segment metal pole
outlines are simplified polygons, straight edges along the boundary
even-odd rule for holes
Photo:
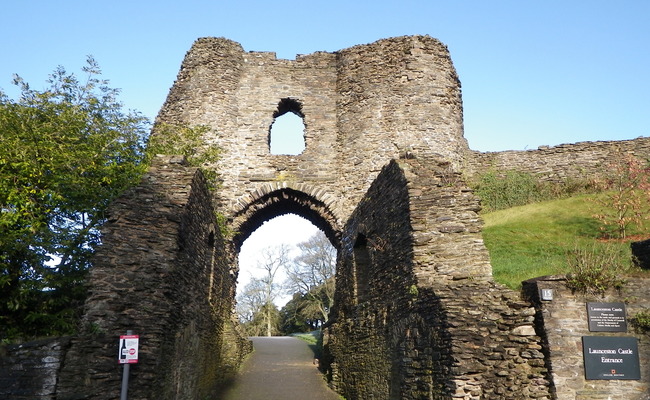
[[[129,363],[125,363],[124,365],[123,363],[123,375],[122,380],[121,395],[120,400],[127,400],[128,385],[129,377],[130,365]],[[127,330],[126,335],[131,335],[133,334],[132,330]]]

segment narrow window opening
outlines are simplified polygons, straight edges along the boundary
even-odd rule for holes
[[[208,236],[207,242],[208,250],[211,254],[210,259],[210,269],[209,276],[208,301],[212,300],[213,289],[215,286],[214,277],[215,273],[214,272],[216,260],[215,259],[216,255],[215,240],[214,232],[212,230]]]
[[[273,115],[274,119],[269,132],[269,147],[271,155],[300,155],[305,149],[305,126],[302,111],[302,106],[297,100],[288,98],[280,101],[277,111]]]
[[[353,248],[354,264],[355,291],[357,304],[364,302],[368,298],[370,274],[371,260],[367,245],[367,239],[363,234],[359,234]]]

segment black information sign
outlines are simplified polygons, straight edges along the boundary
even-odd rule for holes
[[[589,325],[589,331],[622,332],[627,332],[627,327],[625,305],[624,303],[595,303],[591,302],[587,304],[588,321]]]
[[[585,336],[582,338],[583,344],[583,349],[585,372],[586,379],[591,380],[640,380],[640,367],[638,351],[638,342],[636,338],[632,337],[603,337]]]

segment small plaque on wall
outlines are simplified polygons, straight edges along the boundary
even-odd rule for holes
[[[583,344],[583,351],[585,371],[585,377],[589,380],[640,380],[640,365],[638,351],[638,340],[633,337],[600,337],[586,336],[582,338]]]
[[[589,331],[614,332],[626,332],[627,328],[625,304],[623,303],[599,303],[591,302],[587,304],[587,310],[589,327]]]

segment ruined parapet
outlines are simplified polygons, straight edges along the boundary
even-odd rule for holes
[[[424,157],[436,156],[447,160],[457,168],[468,149],[467,142],[463,136],[462,104],[460,83],[446,46],[436,39],[426,36],[405,36],[380,40],[371,44],[355,46],[338,52],[337,113],[340,146],[339,151],[340,167],[344,171],[346,190],[344,194],[353,205],[357,203],[381,168],[391,160],[403,157]]]

